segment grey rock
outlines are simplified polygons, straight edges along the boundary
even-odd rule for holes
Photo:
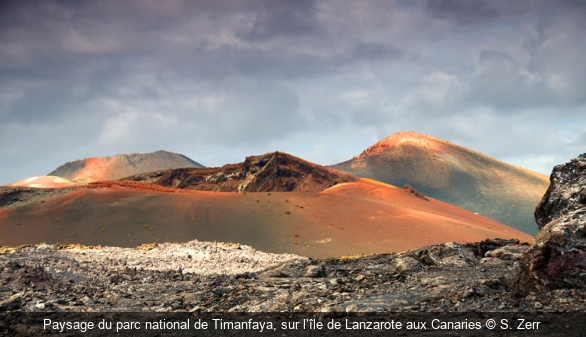
[[[488,252],[484,255],[487,257],[497,257],[503,260],[513,260],[517,261],[522,259],[524,254],[528,250],[529,246],[521,245],[510,245],[501,247]]]
[[[539,229],[556,219],[560,218],[572,212],[580,209],[586,207],[586,153],[573,159],[569,162],[555,167],[550,177],[550,185],[535,211],[535,218]]]
[[[586,154],[582,154],[568,163],[556,166],[553,171],[550,178],[551,184],[535,212],[536,221],[540,230],[533,243],[522,258],[522,267],[517,287],[520,295],[527,295],[532,292],[544,292],[560,288],[586,289]]]
[[[476,248],[491,245],[488,241],[467,246],[453,243],[431,246],[398,254],[379,254],[347,258],[316,260],[291,255],[262,253],[245,246],[193,241],[179,244],[161,244],[147,251],[127,248],[71,249],[56,245],[51,249],[27,248],[0,255],[0,310],[4,312],[21,311],[80,311],[119,312],[123,311],[146,312],[186,311],[209,312],[227,311],[242,312],[309,312],[386,311],[406,312],[415,311],[435,312],[454,311],[524,311],[531,310],[571,311],[584,310],[585,289],[559,289],[531,294],[522,302],[510,285],[518,270],[514,260],[505,260],[507,253],[528,249],[526,245],[510,243],[491,257],[479,257]],[[539,310],[531,303],[541,302],[544,306]],[[192,256],[187,267],[184,257],[188,254]]]
[[[531,291],[545,291],[557,288],[586,288],[586,209],[580,209],[555,220],[543,227],[538,234],[533,245],[528,250],[523,261],[525,266],[519,285],[521,293],[525,294]]]
[[[402,257],[398,257],[398,258],[394,260],[394,264],[395,268],[398,272],[403,272],[418,271],[422,269],[422,266],[420,262],[413,258],[408,256],[404,256]]]
[[[428,265],[433,265],[447,267],[453,266],[454,267],[463,267],[475,265],[478,261],[475,256],[474,252],[461,245],[450,242],[427,247],[413,252],[410,256],[418,260],[422,263]]]
[[[324,277],[325,275],[324,266],[322,265],[316,266],[318,265],[309,265],[305,270],[303,277],[310,277],[314,278],[319,277]]]
[[[10,311],[16,309],[20,307],[20,301],[23,296],[24,292],[19,292],[5,299],[1,300],[0,301],[0,311]]]
[[[406,290],[405,292],[399,293],[392,293],[376,296],[369,297],[362,299],[350,301],[344,303],[344,310],[347,312],[365,312],[390,311],[401,311],[408,308],[410,309],[424,301],[435,299],[442,296],[440,295],[420,290]]]

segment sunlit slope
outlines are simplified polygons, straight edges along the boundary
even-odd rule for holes
[[[531,237],[514,229],[478,215],[432,199],[424,200],[404,189],[362,179],[356,182],[343,183],[321,192],[262,192],[236,193],[165,189],[153,190],[146,184],[144,188],[117,186],[80,189],[69,194],[14,208],[0,211],[0,245],[15,245],[44,242],[51,243],[81,243],[87,245],[135,246],[144,243],[156,242],[200,240],[236,242],[269,252],[299,254],[318,258],[367,253],[400,251],[448,241],[463,242],[479,241],[488,238],[517,238],[523,241],[531,241]]]
[[[71,180],[62,177],[54,176],[36,176],[38,177],[33,177],[16,181],[9,184],[6,186],[17,187],[22,187],[45,188],[55,188],[74,187],[79,185],[79,184]]]
[[[533,235],[538,231],[532,213],[549,185],[547,176],[510,165],[479,153],[439,139],[412,132],[401,132],[388,137],[370,147],[357,157],[342,163],[332,166],[332,168],[359,176],[373,179],[399,186],[409,184],[424,194],[496,220]]]

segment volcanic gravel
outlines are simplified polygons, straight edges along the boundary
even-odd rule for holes
[[[133,249],[129,248],[46,245],[2,249],[0,257],[0,311],[213,311],[272,311],[330,312],[391,311],[395,312],[428,311],[584,311],[586,292],[578,289],[561,289],[519,297],[514,290],[518,278],[521,256],[529,247],[514,240],[489,240],[466,246],[448,243],[397,254],[385,254],[318,260],[293,255],[264,253],[243,245],[192,241],[185,243],[144,245]]]

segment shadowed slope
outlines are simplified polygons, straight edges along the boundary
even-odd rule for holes
[[[496,220],[533,235],[537,232],[533,215],[534,209],[549,185],[547,176],[510,165],[479,153],[433,137],[411,132],[401,132],[390,136],[371,146],[358,156],[350,160],[330,167],[341,171],[399,186],[409,184],[423,193],[432,197]]]
[[[292,253],[314,257],[326,257],[379,252],[401,251],[447,241],[470,242],[491,238],[515,238],[525,241],[531,240],[530,236],[489,219],[432,199],[427,200],[417,197],[408,190],[364,179],[358,181],[339,184],[322,192],[270,192],[229,193],[172,189],[135,182],[96,183],[67,194],[9,209],[0,210],[0,245],[13,245],[42,242],[79,243],[87,245],[135,246],[143,243],[197,240],[239,242],[267,252]]]
[[[216,168],[191,168],[177,169],[153,172],[127,177],[123,180],[141,181],[156,184],[163,186],[186,189],[229,192],[237,192],[241,191],[254,192],[280,191],[287,192],[297,191],[302,192],[318,192],[342,182],[347,182],[357,180],[354,176],[315,164],[282,152],[274,152],[262,155],[247,157],[243,163],[231,164]]]
[[[202,165],[180,154],[164,151],[157,151],[152,153],[125,154],[106,157],[100,157],[88,158],[67,163],[52,171],[49,175],[59,176],[79,182],[85,183],[93,181],[114,180],[122,178],[130,175],[158,170],[188,167],[203,167]]]

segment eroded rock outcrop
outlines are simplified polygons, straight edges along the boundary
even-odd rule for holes
[[[140,181],[168,187],[185,189],[230,192],[318,192],[340,183],[354,181],[358,178],[348,174],[308,162],[304,160],[282,152],[273,152],[262,155],[246,157],[245,162],[214,168],[187,168],[159,171],[136,175],[124,178],[125,180]]]
[[[572,212],[586,207],[586,153],[573,159],[568,163],[556,166],[553,171],[550,177],[550,185],[535,211],[535,218],[539,228],[540,229],[554,220],[567,215]]]
[[[550,178],[551,184],[535,212],[536,221],[540,230],[533,244],[526,253],[523,260],[525,266],[522,272],[518,287],[521,294],[525,295],[533,291],[546,291],[561,288],[586,289],[586,154],[582,154],[568,163],[556,166]]]

